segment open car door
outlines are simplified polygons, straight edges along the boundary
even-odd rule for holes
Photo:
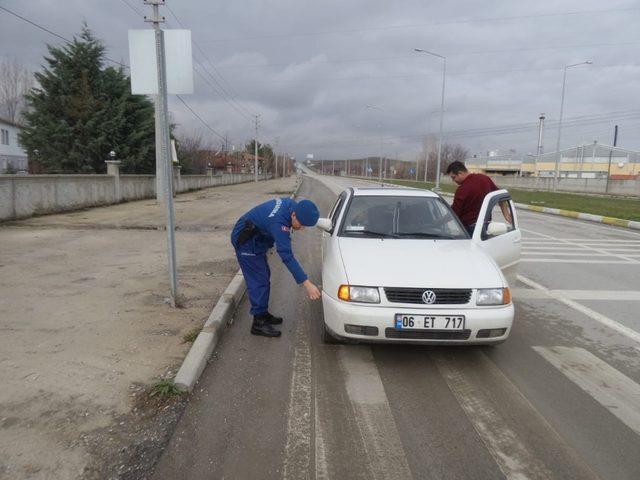
[[[502,270],[510,283],[514,281],[521,253],[521,232],[518,227],[517,215],[514,203],[507,190],[499,190],[489,193],[484,199],[472,237],[473,241],[486,251],[495,261]]]

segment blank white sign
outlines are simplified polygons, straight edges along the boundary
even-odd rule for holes
[[[191,30],[164,30],[164,35],[167,81],[167,93],[172,94],[193,94],[193,76],[191,34]],[[144,30],[129,30],[129,46],[131,77],[131,90],[133,94],[158,94],[155,36],[155,32],[151,29]]]

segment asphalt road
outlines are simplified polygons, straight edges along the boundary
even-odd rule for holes
[[[322,306],[308,301],[275,255],[271,260],[273,280],[271,310],[286,317],[281,339],[268,339],[249,335],[250,319],[246,300],[219,346],[154,474],[156,479],[258,479],[265,478],[370,479],[495,479],[499,478],[640,479],[640,271],[640,235],[630,231],[541,214],[519,212],[520,226],[523,231],[523,254],[518,285],[513,285],[516,317],[510,340],[496,347],[436,347],[393,345],[323,345],[320,339]],[[294,235],[294,251],[313,281],[321,282],[320,231],[310,229]],[[306,177],[299,195],[316,201],[326,215],[339,191],[351,180]]]

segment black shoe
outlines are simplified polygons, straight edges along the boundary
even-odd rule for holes
[[[268,321],[266,315],[260,316],[254,316],[253,323],[251,329],[251,334],[255,335],[259,335],[269,337],[279,337],[281,334],[281,332],[275,329]]]
[[[283,323],[283,319],[284,318],[275,316],[268,312],[264,314],[264,317],[267,323],[271,325],[279,325]]]

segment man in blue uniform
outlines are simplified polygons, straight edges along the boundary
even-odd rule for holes
[[[291,246],[291,229],[302,230],[306,227],[314,226],[318,222],[319,214],[317,206],[309,200],[295,201],[288,198],[279,198],[262,203],[240,217],[233,229],[231,236],[231,242],[234,247],[239,264],[244,276],[251,305],[251,313],[254,317],[251,330],[251,334],[277,338],[282,333],[272,326],[282,323],[282,318],[273,316],[268,310],[270,290],[270,271],[266,255],[267,251],[275,245],[277,252],[297,283],[304,286],[310,299],[315,300],[321,297],[320,290],[311,282],[293,254]]]

